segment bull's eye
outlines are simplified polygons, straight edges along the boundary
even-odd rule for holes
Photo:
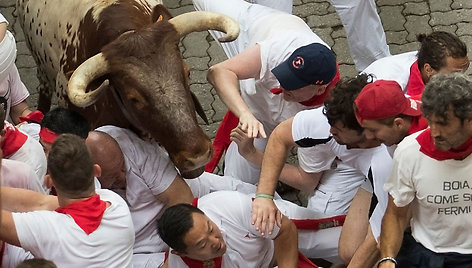
[[[127,94],[127,98],[131,105],[139,109],[144,107],[146,103],[146,101],[144,97],[138,92],[136,90],[132,90]]]

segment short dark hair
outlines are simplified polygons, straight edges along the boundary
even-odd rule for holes
[[[73,134],[61,134],[54,142],[48,155],[47,168],[56,188],[63,193],[72,198],[77,197],[86,197],[94,186],[93,179],[93,163],[91,155],[85,144],[84,140],[78,136]]]
[[[51,261],[45,259],[39,258],[33,258],[35,259],[30,259],[22,261],[21,263],[16,266],[16,268],[57,268],[57,266]]]
[[[359,124],[355,116],[354,109],[354,101],[357,96],[366,85],[372,82],[373,78],[370,74],[360,74],[355,77],[348,79],[344,79],[337,83],[336,87],[333,90],[330,97],[324,102],[324,113],[327,118],[330,125],[334,125],[338,120],[346,127],[350,129],[355,130],[360,133],[364,130]]]
[[[163,241],[170,247],[175,250],[184,253],[186,253],[187,246],[184,242],[184,237],[193,226],[193,221],[192,214],[195,213],[204,214],[201,210],[196,207],[186,203],[182,203],[170,207],[166,209],[158,221],[158,232]]]
[[[447,118],[447,111],[451,109],[454,113],[455,116],[462,120],[472,117],[472,79],[464,74],[455,72],[457,73],[443,74],[438,74],[432,77],[431,81],[428,82],[422,95],[422,110],[425,117],[436,116],[440,117],[445,121]]]
[[[84,139],[87,138],[88,133],[90,130],[90,126],[87,120],[82,116],[76,112],[62,107],[58,107],[46,113],[40,124],[43,127],[45,127],[58,134],[62,134],[67,133],[78,135]]]
[[[417,55],[418,59],[418,66],[421,71],[424,65],[424,64],[428,63],[433,69],[437,71],[446,65],[446,57],[461,58],[465,58],[467,55],[467,48],[466,44],[462,41],[454,34],[442,31],[436,31],[429,34],[421,34],[417,35],[417,39],[420,43],[420,48]]]

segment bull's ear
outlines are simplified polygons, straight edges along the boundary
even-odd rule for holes
[[[172,18],[172,16],[166,7],[165,7],[161,4],[159,4],[155,6],[153,10],[152,19],[153,22],[157,22],[161,15],[163,20],[168,20]]]

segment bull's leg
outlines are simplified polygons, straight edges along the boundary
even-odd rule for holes
[[[55,88],[51,87],[44,77],[38,73],[38,79],[40,83],[39,89],[39,93],[37,109],[41,111],[44,115],[46,113],[50,110],[51,104],[52,92]],[[38,72],[40,72],[39,70],[38,68]]]

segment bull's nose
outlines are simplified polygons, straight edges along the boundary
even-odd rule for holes
[[[181,172],[181,176],[186,179],[192,179],[196,178],[202,174],[204,172],[205,168],[204,166],[202,167],[191,171]]]

